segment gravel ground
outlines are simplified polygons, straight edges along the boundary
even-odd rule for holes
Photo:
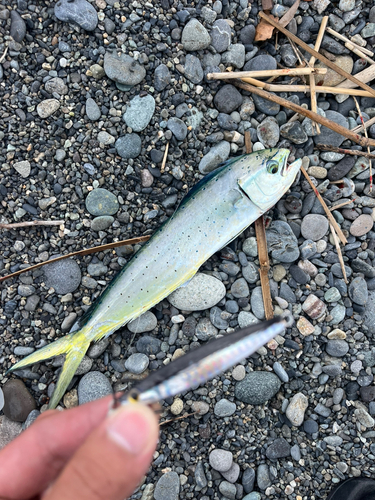
[[[163,500],[183,499],[324,499],[333,485],[348,477],[374,477],[375,442],[374,336],[375,330],[375,196],[369,185],[369,163],[365,158],[317,151],[316,143],[362,149],[323,127],[320,135],[315,137],[309,119],[287,123],[293,112],[224,83],[207,81],[206,74],[228,68],[248,70],[293,67],[299,62],[284,36],[269,42],[253,43],[260,5],[243,0],[206,2],[167,0],[155,1],[59,0],[56,4],[37,0],[0,1],[0,56],[8,48],[0,66],[0,222],[64,220],[64,226],[28,228],[0,232],[0,275],[83,248],[153,233],[174,211],[187,190],[222,161],[243,152],[244,131],[249,129],[255,149],[278,146],[290,149],[292,157],[301,159],[329,207],[353,200],[332,213],[349,241],[342,249],[349,282],[345,283],[325,214],[307,182],[299,176],[289,192],[267,215],[271,291],[276,314],[289,307],[297,324],[276,340],[273,351],[265,348],[211,383],[163,403],[166,419],[192,412],[196,414],[161,427],[160,444],[144,484],[131,498]],[[89,349],[61,404],[70,408],[122,388],[207,340],[264,318],[254,228],[249,229],[205,264],[196,279],[139,319]],[[19,359],[68,332],[138,247],[126,247],[52,264],[1,285],[0,318],[1,407],[0,446],[4,446],[45,410],[63,360],[58,358],[22,371],[21,378],[7,377],[4,372]],[[301,3],[288,29],[310,44],[314,44],[323,15],[329,15],[329,25],[368,49],[375,45],[375,9],[369,1],[341,0],[337,2],[315,0]],[[360,123],[353,99],[319,94],[319,113],[350,129]],[[321,51],[353,75],[362,70],[365,63],[334,38],[325,35]],[[358,98],[365,119],[375,116],[375,98]],[[280,18],[294,2],[282,0],[271,12]],[[329,70],[323,84],[336,85],[344,79]],[[295,103],[311,105],[304,94],[284,95]],[[167,142],[170,148],[164,172],[160,168]],[[369,136],[375,139],[375,124],[369,130]],[[209,309],[198,310],[210,300]]]

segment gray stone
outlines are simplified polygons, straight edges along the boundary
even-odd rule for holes
[[[304,129],[301,125],[299,121],[295,121],[293,122],[284,124],[280,128],[280,135],[285,138],[288,139],[295,144],[301,144],[305,143],[308,139],[308,137]]]
[[[206,478],[204,469],[203,464],[201,460],[199,460],[195,468],[194,474],[197,487],[200,490],[206,487],[207,485],[207,478]]]
[[[142,314],[137,318],[128,323],[127,328],[133,333],[142,333],[154,330],[157,325],[157,320],[155,315],[151,311],[147,311]]]
[[[231,291],[232,295],[236,298],[248,297],[249,295],[249,288],[247,283],[245,279],[244,278],[240,278],[235,281],[234,282],[231,287]]]
[[[226,399],[222,399],[216,403],[214,408],[214,412],[216,416],[221,417],[226,417],[230,416],[234,414],[236,410],[236,404]]]
[[[235,485],[230,483],[226,481],[222,481],[219,486],[219,490],[222,495],[230,500],[235,500],[237,490]]]
[[[24,160],[24,161],[15,162],[13,165],[13,167],[22,177],[27,178],[30,174],[31,169],[31,165],[29,161],[28,160]]]
[[[22,380],[18,379],[9,379],[2,387],[4,399],[3,414],[12,421],[20,422],[24,422],[31,411],[37,408],[35,401]]]
[[[278,122],[275,117],[267,116],[257,127],[257,132],[259,141],[267,148],[272,148],[276,146],[279,140],[280,136],[280,131]]]
[[[251,325],[255,323],[258,323],[259,321],[252,313],[245,311],[240,311],[239,315],[238,316],[238,321],[240,328],[244,328]]]
[[[95,359],[102,355],[107,348],[109,344],[109,342],[108,338],[104,338],[104,339],[92,344],[87,352],[88,357]]]
[[[340,323],[340,322],[344,320],[346,313],[346,309],[344,305],[338,304],[330,310],[330,315],[332,316],[332,320],[330,322],[331,325],[335,325]]]
[[[116,213],[119,208],[119,204],[116,196],[107,190],[102,188],[98,188],[89,192],[89,193],[86,199],[86,208],[91,215],[98,216],[110,216]]]
[[[101,116],[101,112],[99,107],[95,101],[91,98],[88,98],[86,102],[86,112],[87,116],[90,120],[95,121],[99,120]]]
[[[350,297],[353,302],[362,306],[366,305],[368,298],[368,290],[366,281],[362,277],[357,277],[352,280],[349,286],[348,292]]]
[[[139,135],[135,133],[131,133],[120,137],[116,140],[115,147],[119,156],[125,159],[135,158],[139,155],[141,151],[142,145],[141,139]]]
[[[235,394],[236,398],[245,403],[255,405],[261,405],[273,397],[277,393],[281,386],[280,379],[273,373],[261,371],[255,371],[246,375],[244,379],[236,384],[235,389]]]
[[[281,262],[288,263],[292,263],[298,259],[300,254],[297,239],[288,223],[277,220],[272,222],[266,232],[267,243],[269,250],[269,252],[273,258]]]
[[[186,137],[188,132],[187,127],[184,122],[180,119],[175,117],[173,117],[168,120],[167,125],[168,129],[171,131],[178,141],[183,141]]]
[[[0,416],[0,450],[2,449],[17,437],[21,433],[22,429],[22,424],[18,422],[14,422],[9,419],[5,416]]]
[[[65,259],[60,261],[47,264],[43,267],[44,276],[44,280],[47,288],[54,288],[55,292],[58,294],[64,295],[68,293],[72,293],[79,287],[81,280],[81,271],[79,265],[72,259]]]
[[[232,466],[233,460],[233,456],[231,452],[225,450],[219,449],[215,449],[210,452],[209,457],[209,462],[211,467],[215,470],[221,472],[225,472],[229,470]]]
[[[302,425],[304,418],[305,412],[308,406],[308,400],[306,396],[301,393],[297,393],[292,397],[286,410],[286,415],[289,420],[294,426],[298,427]]]
[[[221,53],[227,50],[230,45],[231,41],[231,29],[228,23],[223,19],[218,19],[213,25],[211,32],[212,41],[212,45],[217,52]]]
[[[186,57],[184,69],[185,70],[184,75],[190,81],[195,84],[199,84],[203,79],[204,75],[202,67],[199,59],[195,56],[189,53]]]
[[[146,75],[146,71],[144,67],[129,55],[122,53],[118,56],[116,52],[106,51],[104,58],[104,70],[108,78],[120,84],[130,86],[136,85],[142,81]]]
[[[276,374],[280,379],[282,382],[286,383],[289,381],[289,377],[287,373],[283,367],[279,362],[274,362],[273,367],[273,369]]]
[[[272,460],[276,460],[280,458],[285,458],[289,456],[290,456],[290,448],[291,448],[289,444],[285,439],[281,437],[282,438],[277,438],[267,447],[266,451],[266,455],[268,459]]]
[[[209,318],[205,317],[204,318],[200,318],[197,325],[196,324],[195,334],[199,340],[206,341],[212,338],[216,337],[216,336],[218,332],[217,328],[212,324]]]
[[[265,318],[265,314],[263,301],[262,288],[260,285],[252,290],[251,297],[251,301],[250,301],[253,314],[260,320],[262,320]]]
[[[136,345],[137,351],[143,353],[147,355],[156,354],[160,351],[161,345],[161,341],[157,338],[146,335],[144,335],[137,341]]]
[[[301,233],[304,238],[308,240],[317,241],[321,239],[327,232],[329,228],[328,220],[325,216],[316,214],[308,214],[303,218],[301,226]]]
[[[94,31],[98,23],[98,16],[96,11],[92,4],[85,0],[59,0],[54,7],[54,14],[60,21],[69,22],[73,22],[82,28],[87,31]]]
[[[266,54],[262,54],[251,59],[245,64],[244,71],[254,71],[273,70],[277,69],[277,62],[275,58],[271,56]]]
[[[331,130],[324,126],[321,126],[321,133],[314,137],[315,144],[319,144],[328,145],[332,146],[339,147],[345,139],[345,137]],[[335,111],[328,110],[326,113],[326,118],[348,129],[349,128],[347,119],[339,113]]]
[[[106,275],[108,271],[108,267],[101,262],[97,262],[99,263],[90,263],[87,268],[87,271],[89,275],[94,277],[98,277]]]
[[[210,320],[214,326],[220,330],[224,330],[228,328],[229,324],[225,316],[227,316],[227,313],[222,311],[221,309],[217,307],[213,307],[210,311]]]
[[[280,105],[274,102],[268,100],[264,98],[254,94],[252,96],[257,110],[270,116],[276,116],[280,111]],[[276,95],[274,93],[270,92],[270,94]]]
[[[215,106],[221,113],[225,113],[229,114],[236,110],[243,102],[243,98],[237,88],[230,84],[226,84],[217,92],[214,98],[214,102]]]
[[[10,34],[14,41],[18,43],[22,42],[26,34],[26,24],[24,20],[17,11],[13,10],[12,9],[10,13],[11,21]]]
[[[253,491],[255,480],[255,470],[249,467],[244,470],[242,477],[242,483],[244,490],[245,493],[250,493]]]
[[[179,477],[177,473],[173,471],[170,471],[163,474],[159,479],[156,484],[154,495],[154,500],[179,500],[180,484]]]
[[[30,354],[35,351],[35,348],[31,347],[21,346],[16,346],[13,351],[16,356],[26,356]]]
[[[104,374],[98,371],[91,371],[83,376],[80,381],[78,385],[78,400],[80,405],[99,399],[113,393],[112,392],[112,387],[110,382]]]
[[[168,68],[165,64],[161,64],[155,69],[154,76],[154,85],[155,89],[159,92],[163,90],[170,84],[171,78],[170,72]]]
[[[344,178],[353,167],[356,161],[356,157],[347,155],[340,161],[329,169],[327,177],[330,181],[334,181],[339,180]]]
[[[229,46],[227,51],[223,53],[221,59],[222,63],[228,66],[232,66],[240,70],[244,66],[245,60],[245,49],[244,45],[240,44],[233,44]]]
[[[126,360],[125,364],[125,368],[130,372],[134,374],[138,375],[142,373],[147,369],[149,364],[149,360],[148,356],[142,353],[134,353]]]
[[[111,216],[99,216],[94,219],[91,224],[91,230],[96,232],[100,231],[104,231],[110,227],[114,221],[114,218]]]
[[[217,304],[225,295],[226,291],[224,284],[220,281],[212,276],[201,273],[197,273],[189,282],[176,290],[168,298],[169,302],[178,309],[188,311],[196,311],[210,308]]]
[[[34,423],[37,418],[40,414],[40,411],[36,410],[32,410],[27,417],[22,427],[23,427],[23,430],[25,430],[33,423]]]
[[[210,150],[200,161],[199,166],[199,170],[202,174],[206,174],[216,169],[222,162],[226,161],[229,155],[230,151],[230,143],[226,141],[222,141],[213,146]]]
[[[37,107],[37,112],[40,118],[47,118],[53,114],[59,109],[60,105],[59,101],[56,99],[46,99],[38,104]]]
[[[45,90],[50,93],[56,93],[60,95],[66,95],[68,92],[68,88],[63,79],[58,77],[54,77],[49,80],[45,83]]]
[[[335,357],[342,357],[346,355],[349,349],[349,347],[348,343],[344,340],[334,339],[336,340],[328,340],[326,347],[326,350],[329,355]]]
[[[201,23],[196,19],[191,19],[184,28],[182,33],[181,42],[185,50],[189,51],[193,51],[202,50],[208,47],[211,42],[211,38],[207,31]]]
[[[362,30],[361,32],[361,36],[364,38],[369,38],[375,36],[375,24],[373,21],[372,23],[368,23]]]
[[[133,131],[138,132],[144,130],[150,122],[155,110],[155,101],[153,97],[148,93],[145,97],[137,96],[133,98],[130,102],[123,116],[123,119],[128,127],[132,127]]]
[[[242,274],[245,279],[248,283],[252,284],[257,282],[259,278],[259,271],[258,269],[253,262],[249,262],[247,266],[243,267],[242,268]]]
[[[257,482],[259,489],[263,490],[263,491],[267,489],[267,488],[272,485],[269,473],[269,468],[267,464],[260,464],[257,469]]]

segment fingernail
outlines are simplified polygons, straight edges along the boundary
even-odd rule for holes
[[[129,404],[121,407],[112,414],[108,421],[107,428],[108,435],[111,440],[128,452],[134,455],[142,455],[154,445],[154,439],[156,422],[154,416],[149,408],[136,404]]]

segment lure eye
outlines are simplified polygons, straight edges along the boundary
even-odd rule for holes
[[[273,175],[277,173],[279,169],[279,164],[275,161],[269,161],[267,165],[267,169],[268,173],[272,174]]]

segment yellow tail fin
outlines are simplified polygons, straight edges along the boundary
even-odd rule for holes
[[[8,372],[11,372],[23,368],[27,366],[62,354],[66,354],[66,356],[60,376],[57,382],[56,387],[49,404],[49,408],[55,408],[64,394],[91,342],[85,338],[83,331],[76,331],[59,339],[28,356],[14,365]]]

